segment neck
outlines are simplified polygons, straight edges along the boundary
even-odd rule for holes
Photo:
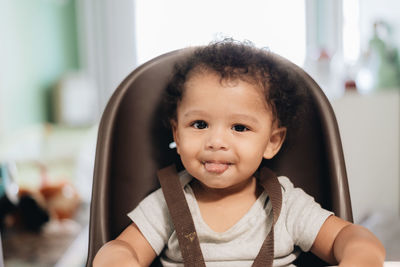
[[[263,189],[259,186],[256,177],[252,177],[240,183],[230,187],[226,188],[210,188],[206,186],[202,183],[196,179],[193,180],[192,185],[193,190],[198,201],[202,201],[213,202],[242,197],[247,197],[251,194],[257,198],[262,193]]]

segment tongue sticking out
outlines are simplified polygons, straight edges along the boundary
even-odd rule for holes
[[[204,163],[205,169],[209,172],[218,173],[222,173],[228,169],[229,165],[228,163],[220,163],[206,162]]]

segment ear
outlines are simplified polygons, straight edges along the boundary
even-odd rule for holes
[[[177,132],[177,124],[176,120],[171,120],[170,123],[172,130],[173,138],[176,145],[176,150],[178,154],[180,153],[179,150],[179,136]]]
[[[265,150],[263,156],[266,159],[270,159],[274,157],[279,151],[285,139],[287,129],[284,127],[279,127],[281,128],[277,128],[273,129],[272,133],[271,133],[269,141]]]

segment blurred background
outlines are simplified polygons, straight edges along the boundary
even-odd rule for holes
[[[355,222],[365,225],[381,238],[387,250],[388,260],[400,260],[400,201],[399,142],[400,62],[398,50],[400,46],[400,2],[396,0],[336,0],[296,0],[200,1],[168,0],[0,0],[0,225],[6,266],[83,266],[86,256],[91,184],[98,123],[107,101],[120,82],[137,66],[158,55],[187,46],[203,44],[226,37],[252,41],[257,47],[265,47],[289,59],[306,70],[320,85],[331,102],[338,120],[345,155]]]

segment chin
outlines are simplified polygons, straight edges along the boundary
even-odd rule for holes
[[[217,189],[223,189],[228,188],[232,186],[232,181],[228,180],[225,178],[215,176],[210,179],[198,179],[198,181],[208,188]]]
[[[206,184],[202,183],[203,185],[204,186],[210,189],[218,190],[222,190],[228,188],[230,185],[212,184]]]

